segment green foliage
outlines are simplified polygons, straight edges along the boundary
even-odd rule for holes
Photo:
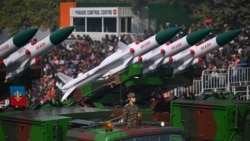
[[[58,28],[59,22],[59,1],[35,0],[13,0],[9,1],[5,0],[4,1],[0,1],[0,10],[1,8],[0,15],[0,30],[7,28],[10,34],[10,36],[12,36],[17,33],[21,30],[26,29],[32,27],[37,27],[41,29],[51,29],[52,31]]]
[[[166,0],[165,3],[169,4],[178,5],[182,7],[189,13],[190,11],[191,15],[191,17],[195,22],[199,23],[203,23],[205,19],[210,18],[212,19],[212,24],[214,24],[214,26],[222,26],[225,24],[229,25],[229,27],[234,28],[239,28],[248,26],[250,23],[250,10],[249,12],[250,7],[250,3],[246,0],[230,0],[232,1],[224,0],[199,0],[201,1],[195,0]],[[135,14],[142,6],[146,6],[148,3],[152,3],[152,1],[150,0],[136,0],[131,2],[131,5]],[[156,11],[161,10],[160,8]]]
[[[45,29],[49,28],[53,31],[58,28],[59,22],[59,8],[60,2],[75,1],[79,2],[76,0],[20,0],[0,0],[0,31],[7,28],[10,34],[9,36],[12,36],[17,33],[21,30],[26,29],[32,27],[37,27],[41,29]],[[234,28],[244,27],[249,25],[250,17],[250,3],[246,0],[230,0],[232,1],[224,0],[170,0],[166,0],[165,3],[171,4],[178,5],[183,7],[183,9],[175,9],[178,10],[182,10],[184,9],[192,13],[191,17],[197,22],[203,23],[206,18],[211,18],[215,26],[222,26],[224,23]],[[146,6],[150,3],[155,2],[150,0],[131,0],[130,4],[135,14],[138,14],[138,12],[142,7]],[[169,21],[172,19],[166,19],[163,21]],[[181,17],[176,15],[175,15],[177,17]],[[170,17],[169,15],[165,17]]]
[[[207,18],[211,18],[213,21],[213,23],[216,23],[216,26],[221,26],[224,24],[226,24],[233,28],[237,28],[249,25],[250,17],[250,10],[249,12],[250,7],[250,3],[246,0],[230,0],[232,1],[224,0],[212,0],[194,1],[196,0],[184,1],[180,2],[177,0],[171,0],[179,4],[183,5],[184,7],[188,7],[189,10],[193,12],[191,17],[198,22],[202,22]]]
[[[161,4],[149,4],[148,7],[150,11],[149,13],[149,17],[157,20],[157,27],[158,27],[162,26],[165,30],[166,28],[166,23],[168,22],[173,26],[176,24],[181,25],[183,24],[187,26],[191,25],[194,21],[190,19],[190,14],[187,10],[182,8],[183,7],[179,5],[175,5],[167,3],[163,3]],[[179,10],[176,10],[177,9]]]
[[[131,2],[131,6],[134,13],[137,14],[138,12],[138,10],[139,12],[141,8],[147,5],[147,0],[134,0]]]

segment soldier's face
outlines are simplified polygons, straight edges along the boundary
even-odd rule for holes
[[[136,102],[136,97],[130,97],[130,99],[132,102]]]

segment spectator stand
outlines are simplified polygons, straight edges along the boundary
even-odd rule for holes
[[[179,97],[184,94],[188,96],[193,95],[199,96],[212,94],[213,93],[233,93],[238,100],[249,100],[250,98],[249,94],[250,88],[250,67],[246,64],[238,64],[235,69],[233,65],[229,65],[227,70],[223,69],[217,69],[212,71],[210,70],[203,70],[202,76],[198,79],[194,79],[193,81],[193,85],[188,87],[178,87],[169,91],[172,95]],[[237,71],[237,73],[234,72]]]

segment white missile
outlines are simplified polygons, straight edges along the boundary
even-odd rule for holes
[[[21,48],[20,48],[9,56],[10,57],[5,58],[0,64],[6,68],[6,75],[5,79],[11,78],[12,77],[22,72],[23,71],[33,63],[33,61],[32,60],[41,55],[46,52],[53,47],[58,44],[65,40],[72,32],[74,29],[73,25],[69,27],[67,27],[60,29],[59,29],[46,37],[40,41],[33,45],[32,44],[28,44],[25,46]]]
[[[145,74],[156,69],[157,68],[161,65],[164,58],[168,57],[177,53],[197,43],[198,42],[211,32],[212,30],[211,28],[207,28],[205,29],[200,30],[190,33],[190,34],[185,36],[170,44],[167,44],[167,43],[160,46],[151,51],[146,53],[143,55],[138,57],[133,60],[133,63],[140,62],[144,63],[143,64],[143,74]]]
[[[197,46],[193,46],[171,57],[164,59],[163,64],[170,63],[174,70],[173,74],[181,73],[182,72],[190,66],[199,62],[203,59],[199,58],[210,52],[224,45],[234,39],[237,35],[241,33],[242,30],[238,29],[237,30],[233,30],[228,32],[223,33]]]
[[[133,63],[135,63],[135,60],[139,60],[135,58],[137,58],[149,51],[156,48],[159,45],[161,45],[165,43],[173,37],[176,33],[180,31],[181,28],[175,28],[169,29],[155,35],[147,39],[141,43],[133,43],[129,45],[125,48],[130,48],[129,52],[127,51],[122,57],[123,59],[121,60],[127,60],[124,62],[120,62],[122,65],[117,66],[110,70],[101,77],[105,77],[110,76],[123,70]],[[165,38],[164,42],[157,41],[162,38],[163,38],[164,35],[165,37]],[[164,33],[166,34],[171,31],[172,31],[172,33],[167,35],[162,34]],[[104,61],[110,62],[110,60],[106,60]],[[110,57],[110,59],[114,58],[115,57]],[[133,53],[132,57],[131,54],[131,53]]]
[[[173,27],[175,28],[170,28],[150,37],[147,39],[141,42],[136,42],[129,45],[126,45],[120,42],[118,43],[119,49],[113,54],[109,56],[100,63],[99,65],[87,72],[78,76],[78,77],[74,79],[67,76],[61,73],[58,73],[58,77],[66,84],[62,87],[62,90],[64,94],[61,100],[62,101],[64,101],[74,90],[83,86],[91,82],[96,80],[101,77],[106,77],[115,73],[119,72],[119,71],[124,69],[130,65],[133,59],[133,58],[146,52],[162,44],[171,39],[174,35],[178,33],[181,29],[180,27]]]
[[[2,44],[0,46],[0,59],[3,59],[7,57],[12,53],[29,42],[33,36],[34,36],[38,29],[36,28],[31,28],[26,30],[25,30],[19,33],[12,37]]]

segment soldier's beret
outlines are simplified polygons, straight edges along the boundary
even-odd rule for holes
[[[129,92],[127,96],[128,98],[135,97],[135,93],[131,92],[130,93]]]

